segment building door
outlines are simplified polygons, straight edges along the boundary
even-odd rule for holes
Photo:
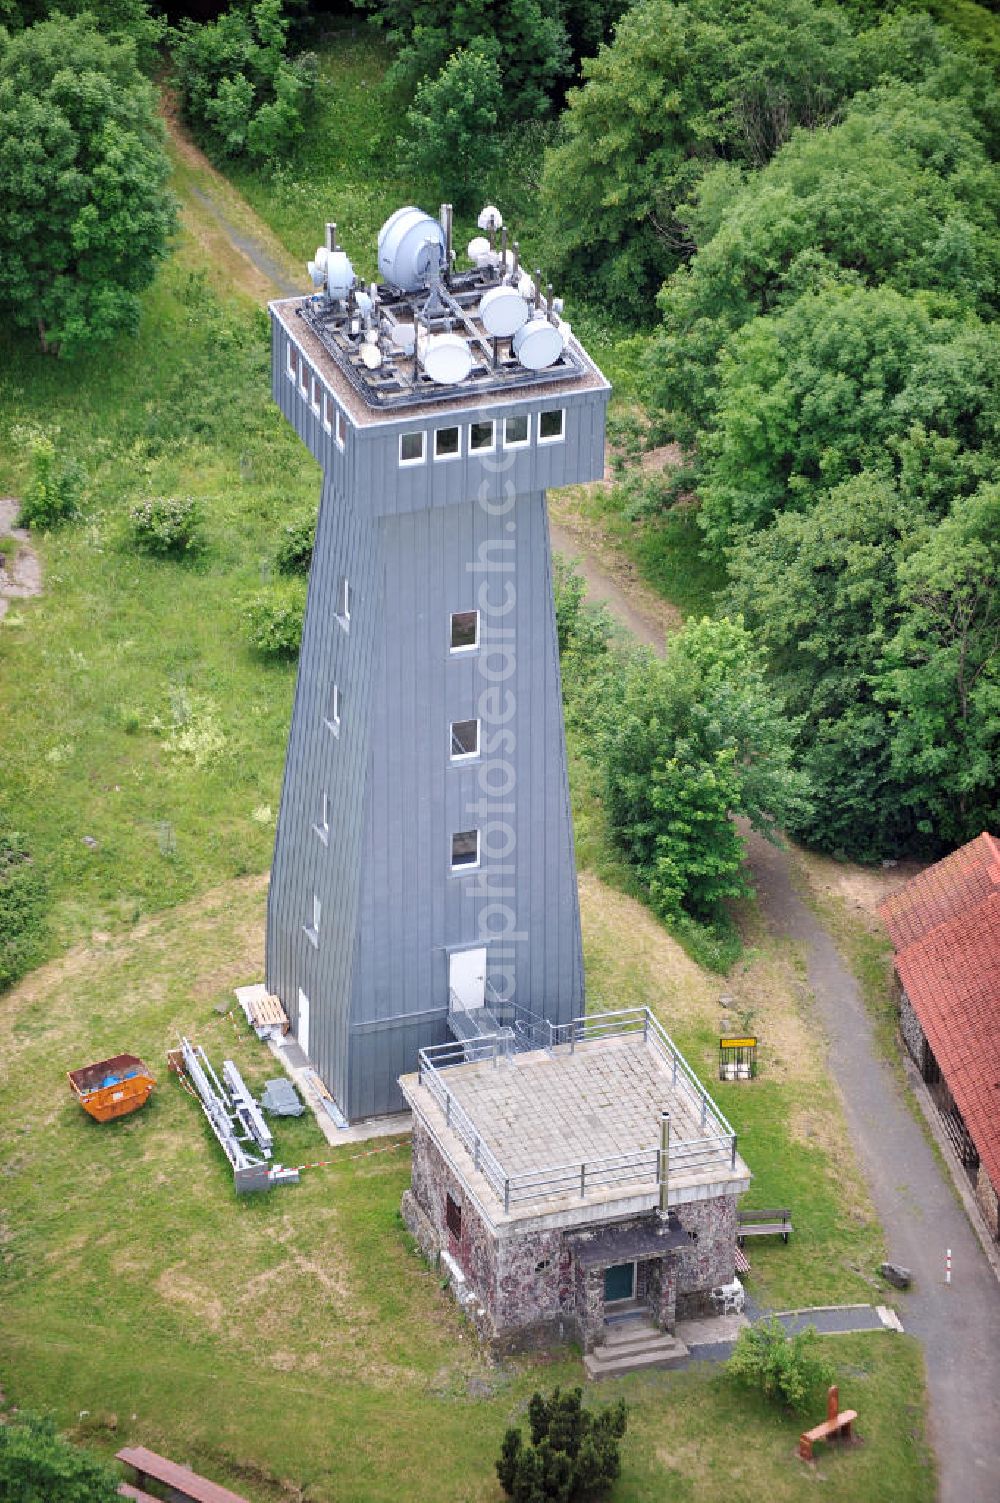
[[[308,1056],[309,1050],[309,1016],[310,1008],[309,999],[300,987],[298,993],[298,1007],[297,1040],[303,1052]]]
[[[632,1300],[635,1294],[635,1280],[636,1266],[633,1261],[607,1267],[604,1276],[604,1295],[606,1304]]]
[[[483,1007],[485,1002],[486,947],[480,947],[452,952],[449,957],[449,1011],[468,1011]]]

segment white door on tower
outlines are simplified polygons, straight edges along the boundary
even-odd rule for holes
[[[308,1056],[309,1050],[309,999],[300,987],[298,993],[298,1009],[297,1040],[303,1052]]]
[[[449,986],[450,990],[449,1011],[466,1011],[482,1008],[485,1002],[486,947],[451,952],[449,959]]]

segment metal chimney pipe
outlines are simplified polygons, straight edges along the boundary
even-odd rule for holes
[[[535,277],[535,297],[534,302],[536,310],[541,306],[542,297],[541,292],[542,281],[541,283],[542,273],[541,268],[536,268]]]
[[[442,203],[440,210],[440,222],[445,233],[445,266],[450,272],[453,252],[452,244],[453,240],[453,211],[451,203]]]
[[[670,1125],[670,1112],[664,1109],[660,1115],[659,1187],[659,1214],[665,1218],[668,1213],[668,1187],[669,1165]]]
[[[336,222],[326,222],[326,249],[331,252],[336,250]]]
[[[519,242],[514,239],[512,248],[513,252],[514,262],[512,270],[512,281],[515,285],[519,277],[520,268],[519,253]]]
[[[505,223],[502,228],[501,237],[501,277],[507,276],[507,264],[506,266],[508,230]]]

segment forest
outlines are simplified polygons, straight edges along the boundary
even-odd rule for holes
[[[157,95],[168,90],[196,141],[298,251],[303,197],[328,180],[327,158],[351,163],[353,217],[374,230],[395,195],[451,200],[468,221],[488,198],[518,220],[526,254],[565,290],[575,326],[616,379],[611,434],[617,480],[607,502],[634,538],[683,537],[686,555],[672,565],[702,581],[687,622],[661,663],[621,649],[566,575],[559,600],[567,704],[618,849],[663,917],[719,929],[727,901],[747,891],[735,814],[777,839],[782,831],[821,851],[866,862],[940,855],[997,823],[1000,739],[1000,341],[995,320],[1000,290],[1000,27],[992,9],[963,0],[876,4],[863,0],[513,0],[368,0],[322,8],[297,0],[161,8],[138,0],[0,0],[0,301],[20,343],[70,363],[136,335],[144,297],[176,233]],[[275,541],[277,575],[246,606],[243,625],[259,655],[295,655],[313,519],[305,507]],[[34,432],[21,440],[31,480],[24,519],[39,527],[81,526],[87,512],[86,456]],[[130,522],[137,545],[165,555],[197,551],[197,507],[167,501]],[[23,818],[0,806],[8,910],[33,914],[40,901]],[[363,113],[341,116],[330,52],[343,37],[383,60]],[[667,444],[677,461],[649,468],[642,455]],[[573,710],[583,693],[607,708],[594,717]]]

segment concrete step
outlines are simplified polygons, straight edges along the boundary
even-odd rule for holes
[[[641,1345],[619,1345],[598,1347],[584,1356],[584,1366],[589,1378],[597,1380],[602,1378],[620,1376],[629,1372],[655,1368],[666,1368],[680,1364],[689,1354],[687,1346],[676,1338],[657,1331],[655,1339],[648,1339]]]
[[[611,1355],[624,1354],[657,1346],[675,1339],[655,1328],[647,1328],[609,1337],[595,1349]]]

